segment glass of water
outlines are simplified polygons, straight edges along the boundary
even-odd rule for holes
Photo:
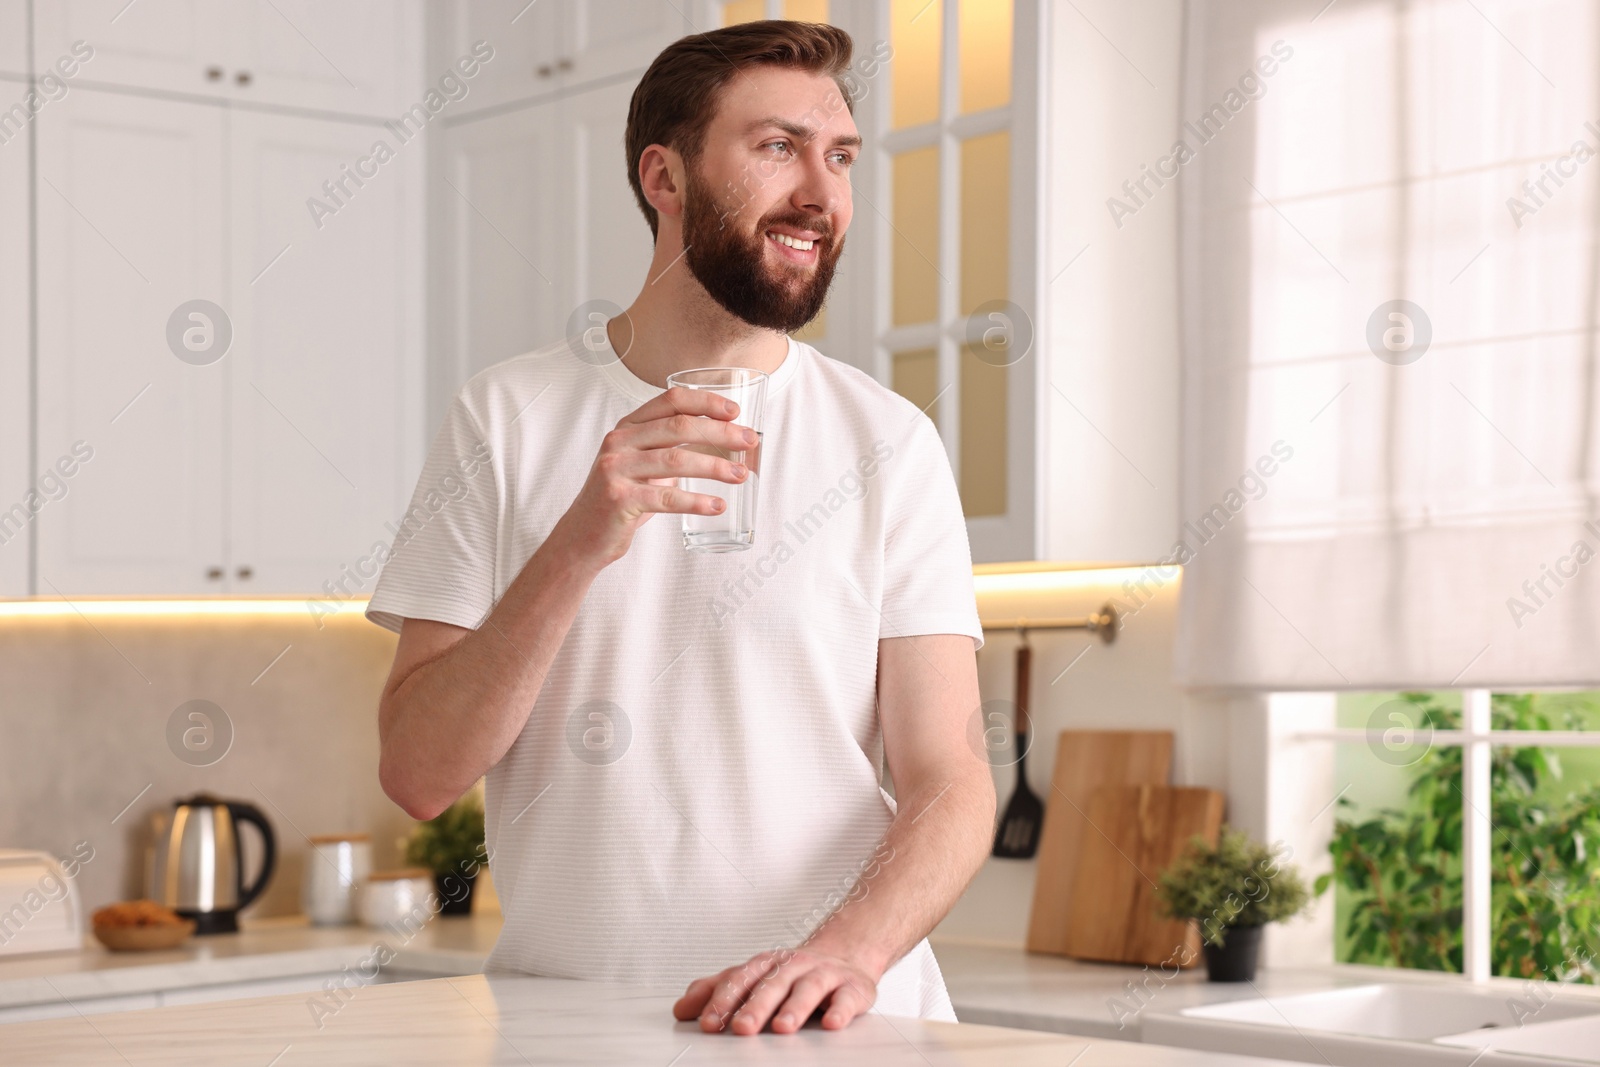
[[[749,472],[741,482],[730,483],[715,479],[679,478],[678,487],[686,491],[719,497],[726,503],[723,511],[713,514],[684,513],[682,527],[685,547],[689,550],[713,552],[741,551],[753,546],[763,442],[761,424],[768,376],[763,372],[737,367],[710,367],[685,370],[668,375],[667,387],[679,386],[716,392],[738,404],[738,411],[730,422],[753,429],[758,434],[757,444],[749,450],[732,451],[711,443],[688,442],[677,446],[743,464]]]

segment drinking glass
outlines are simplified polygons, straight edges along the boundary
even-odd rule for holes
[[[726,503],[723,511],[712,514],[684,513],[682,527],[685,549],[693,551],[720,552],[748,550],[754,543],[759,478],[764,437],[761,426],[768,376],[762,372],[740,367],[707,367],[681,371],[668,375],[667,385],[712,391],[737,403],[738,411],[730,422],[753,429],[758,435],[756,445],[747,450],[731,451],[709,443],[684,443],[680,447],[744,464],[748,472],[742,482],[730,483],[714,479],[678,478],[678,485],[682,490],[719,497]]]

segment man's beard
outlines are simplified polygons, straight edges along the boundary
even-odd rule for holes
[[[827,217],[811,217],[782,209],[763,219],[752,234],[737,228],[737,214],[721,215],[713,192],[691,169],[687,177],[683,220],[684,260],[690,271],[716,302],[733,315],[752,325],[786,333],[797,331],[817,316],[825,300],[844,242],[835,238]],[[777,224],[820,233],[816,246],[817,263],[810,267],[783,261],[775,266],[767,262],[765,230]]]

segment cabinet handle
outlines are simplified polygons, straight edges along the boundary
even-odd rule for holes
[[[562,57],[556,64],[558,70],[564,71],[572,69],[573,63],[570,58]]]
[[[205,77],[211,81],[218,81],[223,78],[224,72],[221,67],[212,66],[205,69]]]
[[[221,580],[224,576],[225,572],[223,568],[219,566],[209,567],[206,573],[207,580]]]
[[[237,569],[236,574],[239,579],[250,579],[253,575],[253,571],[251,567],[247,566],[242,566]]]
[[[552,67],[547,64],[543,64],[536,69],[536,72],[539,77],[544,78],[550,77],[552,73]]]
[[[243,86],[248,86],[252,80],[252,75],[247,71],[240,71],[236,73],[235,80],[238,85]]]

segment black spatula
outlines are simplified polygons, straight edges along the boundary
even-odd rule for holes
[[[1004,858],[1029,858],[1035,855],[1038,844],[1042,818],[1042,802],[1031,790],[1027,782],[1025,760],[1030,726],[1028,712],[1031,651],[1024,633],[1016,652],[1016,706],[1017,784],[1005,808],[999,823],[992,851],[993,856]]]

